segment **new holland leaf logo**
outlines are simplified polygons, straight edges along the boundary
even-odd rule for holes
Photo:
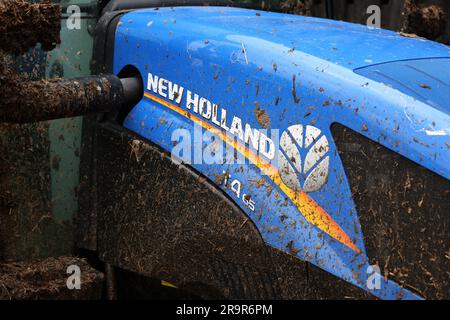
[[[321,130],[313,126],[294,125],[290,127],[282,134],[280,142],[280,150],[278,158],[279,171],[281,178],[286,185],[295,191],[299,191],[312,192],[320,190],[327,181],[329,169],[329,163],[330,159],[327,155],[329,150],[329,144],[326,136],[322,134]]]

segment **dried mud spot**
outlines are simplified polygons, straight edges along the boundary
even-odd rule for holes
[[[137,163],[139,163],[142,157],[150,148],[150,146],[144,142],[140,140],[135,139],[129,143],[130,149],[130,158],[134,158],[135,159]]]
[[[263,108],[262,110],[259,106],[259,103],[255,102],[255,116],[258,122],[264,129],[268,129],[270,126],[270,122],[271,124],[270,118],[267,114]]]
[[[221,185],[225,183],[225,187],[227,187],[227,183],[229,176],[229,172],[227,171],[222,174],[218,174],[214,175],[215,177],[214,181],[215,181],[216,184]]]

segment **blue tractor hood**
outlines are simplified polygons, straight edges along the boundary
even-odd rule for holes
[[[252,39],[264,39],[267,51],[276,51],[279,58],[292,59],[292,53],[296,50],[326,61],[343,66],[349,69],[355,69],[371,65],[401,60],[437,58],[450,58],[450,50],[447,46],[422,39],[406,37],[388,30],[371,28],[361,25],[338,21],[308,17],[229,8],[203,7],[175,7],[177,8],[154,10],[155,9],[142,10],[132,13],[128,19],[139,21],[141,17],[145,19],[151,18],[166,24],[168,30],[186,30],[190,35],[199,37],[206,36],[211,40],[217,39],[233,41],[233,35],[240,35]],[[171,36],[168,34],[160,34],[161,37]],[[147,27],[149,36],[152,29]],[[174,40],[178,37],[173,33]],[[170,26],[175,23],[179,25]]]
[[[171,152],[182,144],[174,136],[175,128],[187,140],[186,132],[198,137],[197,128],[212,133],[246,159],[247,165],[196,161],[196,154],[184,153],[178,156],[212,181],[236,202],[255,224],[267,244],[295,255],[381,298],[416,298],[420,296],[379,275],[383,286],[379,289],[367,288],[369,262],[358,216],[347,177],[331,132],[331,126],[336,123],[348,128],[446,179],[450,179],[450,117],[449,112],[450,50],[447,46],[422,39],[405,37],[393,32],[342,22],[299,16],[233,8],[211,7],[174,7],[131,11],[122,15],[115,31],[113,69],[117,74],[129,66],[137,69],[143,80],[144,96],[124,120],[125,127]],[[225,175],[231,180],[239,182],[239,192],[216,177]]]

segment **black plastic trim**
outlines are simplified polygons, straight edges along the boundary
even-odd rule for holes
[[[102,15],[97,24],[95,30],[93,50],[93,58],[91,64],[91,70],[92,74],[109,73],[113,73],[114,46],[115,34],[116,29],[121,16],[128,11],[125,10],[123,11],[119,11],[109,12]]]
[[[330,127],[349,182],[362,230],[366,251],[372,265],[376,264],[380,267],[382,274],[427,299],[449,299],[448,271],[450,266],[448,256],[450,225],[450,203],[447,198],[450,193],[450,181],[374,141],[340,124],[335,123]]]

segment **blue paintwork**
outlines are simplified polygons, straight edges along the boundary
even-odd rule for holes
[[[450,74],[449,67],[450,59],[445,58],[439,59],[426,59],[399,61],[384,63],[372,66],[360,68],[355,70],[356,73],[376,81],[387,84],[400,91],[414,98],[432,106],[448,114],[450,111]]]
[[[294,124],[313,125],[321,129],[330,142],[330,170],[327,184],[320,190],[309,194],[341,227],[361,251],[359,255],[307,222],[299,211],[266,176],[266,186],[261,188],[251,182],[261,178],[261,171],[255,166],[193,164],[195,168],[214,181],[214,177],[228,170],[232,177],[244,182],[243,193],[250,194],[256,203],[256,210],[252,211],[227,188],[220,186],[242,208],[255,224],[268,245],[287,251],[289,246],[297,249],[299,257],[384,299],[414,299],[419,297],[391,281],[383,282],[380,290],[368,290],[366,286],[368,261],[364,246],[364,240],[348,182],[330,132],[330,124],[338,122],[372,139],[445,177],[450,178],[449,130],[450,118],[446,101],[436,100],[441,108],[436,108],[389,85],[367,78],[362,70],[357,74],[354,70],[372,65],[402,60],[450,57],[450,50],[446,46],[423,40],[402,37],[393,32],[382,30],[370,30],[363,26],[321,19],[271,13],[240,9],[206,7],[200,8],[181,7],[140,10],[128,13],[123,16],[116,32],[114,59],[114,70],[117,74],[125,65],[132,64],[141,72],[146,88],[148,72],[170,80],[226,108],[231,116],[236,115],[254,128],[262,129],[255,116],[255,100],[271,119],[270,129],[284,130]],[[174,129],[181,128],[195,131],[193,122],[144,97],[131,112],[123,123],[126,127],[170,151],[173,147],[171,136]],[[441,78],[448,82],[449,60],[441,60],[441,69],[448,76]],[[292,93],[292,78],[296,75],[296,92],[301,101],[295,103]]]

